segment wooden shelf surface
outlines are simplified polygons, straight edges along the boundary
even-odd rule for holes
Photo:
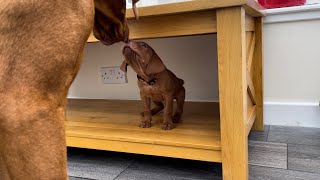
[[[68,102],[66,127],[67,145],[69,146],[127,152],[192,159],[210,161],[221,162],[221,156],[220,126],[219,117],[219,108],[217,103],[210,103],[188,102],[185,105],[185,112],[183,116],[183,122],[176,125],[175,129],[167,131],[161,130],[162,113],[153,117],[152,127],[145,129],[138,127],[140,120],[140,112],[143,110],[141,101],[126,101],[104,100],[77,100],[73,99]],[[168,152],[159,152],[162,147],[166,147]],[[172,147],[172,153],[169,147]]]

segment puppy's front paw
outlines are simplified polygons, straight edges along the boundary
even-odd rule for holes
[[[150,128],[151,126],[151,121],[141,121],[139,127],[144,128]]]
[[[164,122],[161,127],[163,130],[170,130],[174,128],[174,126],[172,122]]]

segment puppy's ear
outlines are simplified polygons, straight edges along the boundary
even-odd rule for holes
[[[123,72],[127,72],[127,67],[128,65],[125,60],[124,60],[120,67],[120,68]]]
[[[128,42],[129,31],[126,19],[126,0],[94,0],[95,9],[94,26],[93,33],[96,38],[106,45],[110,45],[117,42],[121,41]]]
[[[155,54],[149,63],[147,67],[146,72],[148,74],[153,74],[161,72],[167,69],[166,67],[158,55]],[[154,51],[153,53],[155,53]]]

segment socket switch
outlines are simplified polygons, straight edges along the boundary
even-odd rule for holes
[[[101,78],[103,83],[106,84],[123,84],[128,83],[127,77],[126,73],[121,70],[119,66],[115,66],[117,67],[101,67]]]

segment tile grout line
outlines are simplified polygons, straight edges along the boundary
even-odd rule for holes
[[[287,144],[287,166],[286,168],[288,171],[289,167],[289,147],[287,142],[286,146]]]
[[[277,169],[278,170],[291,171],[303,173],[318,174],[320,173],[305,171],[299,170],[289,169],[285,169],[279,168],[268,166],[254,165],[249,165],[252,166],[264,168]]]
[[[71,177],[87,180],[97,180],[95,179],[87,178],[75,176],[68,176]],[[68,179],[69,179],[69,178],[68,177]]]
[[[268,132],[267,133],[266,142],[269,142],[268,139],[271,127],[271,125],[269,125]]]
[[[136,162],[136,159],[134,160],[122,171],[112,180],[115,180],[125,171],[134,163]]]

